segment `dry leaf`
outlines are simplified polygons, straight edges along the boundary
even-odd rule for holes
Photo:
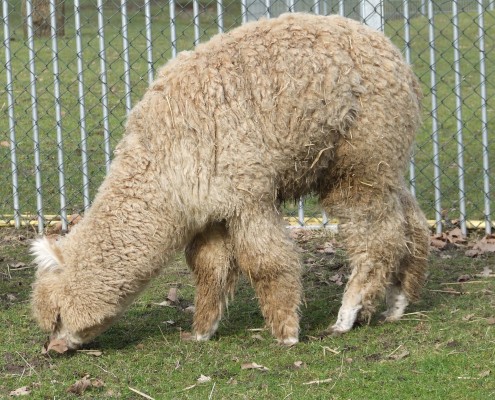
[[[495,317],[489,317],[491,318],[487,318],[487,320],[486,320],[488,325],[495,325]]]
[[[134,347],[138,350],[143,350],[145,348],[144,344],[140,343],[138,344]]]
[[[492,373],[491,372],[490,370],[487,370],[482,372],[479,375],[480,378],[483,378],[488,376]]]
[[[478,250],[470,249],[472,250],[468,250],[465,252],[465,256],[473,258],[476,257],[482,253]]]
[[[295,361],[293,365],[295,369],[305,368],[306,366],[306,364],[302,361],[296,361],[296,363]]]
[[[6,295],[7,300],[10,302],[15,302],[17,299],[18,298],[14,295],[9,293],[9,294]]]
[[[491,269],[487,266],[486,265],[483,269],[482,273],[479,275],[482,277],[490,277],[493,272],[492,269]]]
[[[82,216],[79,214],[72,214],[67,216],[67,221],[68,225],[67,229],[70,231],[71,228],[82,220]],[[48,231],[52,234],[60,234],[62,231],[62,225],[63,227],[62,221],[58,221],[51,225]]]
[[[190,332],[184,331],[180,331],[180,340],[183,341],[193,341],[194,339],[193,334]]]
[[[397,361],[401,360],[409,356],[410,354],[410,352],[406,350],[405,350],[400,353],[393,354],[388,357],[389,359]]]
[[[329,278],[329,282],[330,281],[334,283],[339,286],[341,286],[345,283],[342,282],[342,279],[343,275],[338,273]]]
[[[445,248],[446,247],[448,243],[447,242],[442,236],[443,235],[436,235],[430,238],[430,243],[431,247],[441,250]]]
[[[15,397],[29,395],[30,393],[30,391],[28,386],[24,386],[10,392],[10,396]]]
[[[254,339],[262,341],[265,339],[259,334],[255,334],[250,337],[253,339]]]
[[[171,287],[167,296],[167,300],[168,300],[173,303],[177,303],[178,299],[177,288],[175,287]]]
[[[462,245],[467,243],[467,241],[460,228],[455,228],[447,233],[447,237],[450,243],[452,243],[456,245]]]
[[[268,368],[258,364],[254,362],[250,362],[252,363],[245,363],[241,365],[241,368],[242,370],[247,369],[254,369],[262,371],[266,371],[270,370]]]
[[[201,374],[199,378],[198,377],[197,381],[199,384],[204,383],[211,381],[211,377],[207,376]]]
[[[336,251],[333,244],[334,243],[328,242],[324,244],[323,247],[318,249],[317,251],[320,253],[331,254],[335,254],[336,252]]]
[[[46,354],[51,350],[61,354],[67,352],[69,349],[67,345],[67,342],[63,339],[54,339],[44,344],[42,351],[42,354]]]
[[[471,320],[475,315],[476,314],[469,314],[463,317],[462,318],[463,321],[467,321],[466,322]]]
[[[99,388],[104,386],[105,385],[103,380],[99,379],[94,379],[90,382],[92,383],[92,387]]]
[[[70,226],[73,226],[77,224],[82,221],[82,216],[79,214],[72,214],[67,217],[67,220]]]
[[[471,280],[471,276],[467,274],[466,274],[459,276],[457,280],[457,282],[466,282]]]
[[[475,244],[473,247],[474,250],[479,250],[481,254],[488,252],[495,252],[495,235],[487,235]]]
[[[190,313],[194,314],[195,310],[195,306],[191,306],[193,305],[189,306],[183,309],[184,312],[186,313]]]
[[[91,380],[89,379],[89,375],[85,375],[82,379],[77,381],[67,389],[67,392],[76,394],[77,395],[82,395],[88,388],[92,386]]]
[[[8,141],[0,141],[0,147],[9,148],[10,146],[10,142]]]

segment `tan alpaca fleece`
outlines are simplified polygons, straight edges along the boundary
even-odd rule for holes
[[[95,337],[114,321],[164,265],[170,255],[186,246],[187,260],[197,280],[195,331],[197,340],[208,339],[215,331],[240,272],[246,275],[255,288],[264,317],[276,339],[290,345],[298,341],[298,309],[301,299],[300,265],[298,255],[283,226],[278,210],[279,202],[311,193],[318,195],[325,210],[343,220],[342,231],[353,270],[333,332],[347,332],[359,316],[367,320],[374,309],[375,300],[386,292],[388,308],[385,317],[391,320],[400,318],[409,300],[415,300],[424,277],[428,247],[428,233],[423,216],[402,177],[420,119],[420,92],[418,82],[398,51],[384,35],[354,21],[336,16],[325,17],[295,13],[244,25],[198,46],[195,51],[182,53],[159,71],[155,81],[129,115],[124,138],[118,145],[110,171],[82,222],[57,243],[39,242],[33,250],[40,266],[32,297],[34,315],[41,327],[74,347]]]

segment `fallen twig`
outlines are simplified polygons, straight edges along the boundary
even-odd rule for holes
[[[315,384],[328,383],[332,381],[334,379],[330,378],[326,378],[328,379],[320,380],[316,380],[302,383],[304,384],[302,385],[311,385]]]
[[[402,347],[402,344],[400,344],[397,348],[390,353],[386,358],[389,358]]]
[[[340,379],[342,375],[343,371],[344,357],[344,353],[342,353],[341,362],[341,364],[339,374],[337,378],[334,383],[329,390],[331,391],[335,387],[337,383]]]
[[[19,352],[15,352],[19,355],[29,368],[29,369],[37,375],[38,375],[37,371],[34,368]]]
[[[433,292],[443,293],[448,294],[459,295],[468,293],[469,292],[464,292],[444,290],[440,290],[428,289],[428,291]]]
[[[326,356],[326,351],[328,351],[336,355],[340,354],[340,351],[333,349],[329,348],[331,347],[325,346],[321,346],[323,350],[323,355]]]
[[[208,400],[211,400],[213,398],[213,394],[215,387],[216,383],[214,381],[212,389],[209,395]]]
[[[131,387],[128,387],[128,389],[137,394],[149,400],[155,400],[155,399],[140,391]]]

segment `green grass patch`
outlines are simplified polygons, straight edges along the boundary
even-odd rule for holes
[[[358,327],[346,335],[315,340],[319,333],[335,320],[344,287],[334,283],[334,275],[349,273],[345,255],[337,246],[337,253],[322,252],[333,239],[324,231],[307,232],[297,236],[304,265],[305,303],[302,308],[301,343],[291,348],[278,346],[266,331],[252,331],[264,326],[252,288],[242,279],[235,297],[213,340],[203,343],[181,341],[179,332],[191,330],[192,315],[179,309],[156,305],[164,300],[170,287],[178,287],[182,306],[193,303],[194,293],[191,277],[181,255],[177,255],[146,291],[114,326],[85,347],[103,352],[98,358],[82,353],[46,356],[40,353],[47,334],[40,332],[30,317],[29,294],[34,274],[26,246],[33,234],[27,231],[0,230],[0,398],[7,398],[11,391],[27,385],[33,399],[76,397],[66,392],[69,387],[85,376],[103,381],[104,386],[87,389],[80,397],[90,399],[136,399],[143,398],[131,390],[136,389],[156,399],[365,399],[399,398],[404,399],[485,399],[495,396],[495,323],[495,279],[475,277],[487,266],[494,267],[495,256],[489,255],[474,259],[465,257],[462,250],[452,249],[431,254],[428,280],[420,303],[410,306],[404,320],[391,324],[380,324],[375,317],[369,326]],[[256,363],[268,369],[242,369],[242,364]],[[457,279],[466,273],[472,277],[467,283],[458,284]],[[197,380],[202,374],[212,379],[200,385]]]

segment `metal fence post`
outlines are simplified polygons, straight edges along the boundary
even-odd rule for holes
[[[43,207],[41,172],[40,142],[38,120],[38,108],[37,97],[35,60],[36,54],[34,47],[34,32],[32,14],[32,0],[26,0],[27,26],[27,40],[29,55],[29,59],[28,63],[29,67],[31,101],[32,130],[34,147],[35,177],[36,193],[36,211],[38,223],[38,233],[42,233],[44,228]]]
[[[464,154],[463,135],[462,102],[461,83],[462,79],[460,67],[460,58],[459,29],[458,6],[458,0],[453,0],[452,5],[453,40],[454,62],[455,86],[454,90],[456,101],[456,110],[455,110],[457,130],[456,134],[457,142],[458,185],[459,191],[459,206],[461,231],[464,236],[467,235],[466,218],[466,197],[464,177]]]
[[[83,188],[83,198],[84,210],[88,209],[90,205],[89,184],[90,180],[88,166],[87,132],[86,127],[86,113],[84,91],[85,91],[84,78],[83,52],[82,43],[82,37],[80,17],[80,0],[74,0],[74,11],[76,35],[77,74],[78,88],[79,120],[81,140],[80,144],[82,164]]]
[[[15,102],[13,88],[12,63],[12,57],[10,45],[11,36],[10,31],[8,0],[2,0],[2,5],[4,32],[4,38],[3,42],[5,51],[5,59],[6,85],[5,90],[7,95],[9,130],[10,159],[12,182],[13,208],[14,212],[14,219],[15,227],[18,228],[21,226],[21,214],[19,200],[18,164],[17,159],[17,145],[14,106]]]
[[[103,0],[97,0],[98,22],[98,28],[99,48],[98,57],[100,61],[100,69],[99,73],[101,84],[101,95],[102,115],[102,119],[104,143],[105,167],[107,174],[110,169],[111,156],[110,139],[109,117],[108,94],[106,50],[104,31],[104,15]]]
[[[57,160],[59,180],[60,211],[60,215],[62,224],[62,230],[66,232],[68,225],[67,217],[66,200],[65,180],[64,161],[63,134],[62,127],[61,104],[59,66],[59,57],[57,33],[56,14],[56,9],[55,0],[50,0],[49,6],[50,10],[51,35],[52,47],[52,62],[54,85],[55,114],[57,145]]]
[[[377,30],[382,31],[384,30],[383,11],[383,0],[360,0],[360,13],[362,21],[367,25]]]
[[[480,76],[480,88],[481,110],[482,153],[483,161],[483,187],[484,209],[485,231],[487,235],[491,234],[492,228],[490,201],[490,184],[489,161],[489,154],[488,125],[487,104],[488,102],[486,88],[486,68],[485,64],[486,58],[484,37],[485,35],[483,0],[477,0],[478,10],[478,40],[480,67],[479,66]],[[492,9],[493,10],[494,1],[491,1]]]
[[[434,204],[436,231],[439,235],[442,231],[442,216],[441,201],[440,178],[441,172],[440,170],[439,143],[438,112],[437,105],[437,94],[436,71],[435,38],[434,19],[433,4],[432,0],[428,0],[428,25],[430,75],[431,105],[432,131],[433,155],[434,178],[433,181],[435,197],[435,202]]]

